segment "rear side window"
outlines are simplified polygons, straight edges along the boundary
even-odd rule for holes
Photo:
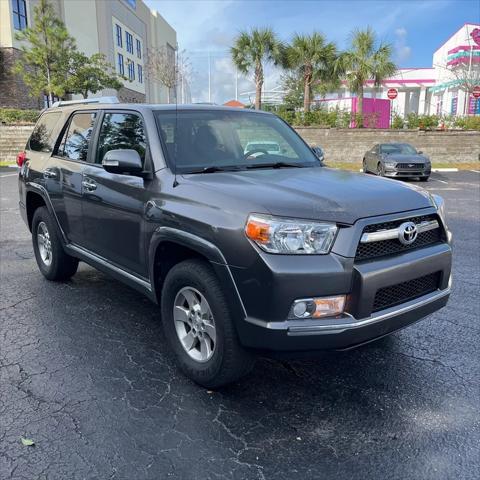
[[[29,140],[29,149],[38,152],[52,152],[53,150],[56,138],[55,131],[56,133],[56,126],[61,116],[61,112],[57,112],[53,113],[46,113],[39,119]]]
[[[77,113],[72,116],[68,129],[66,130],[61,144],[59,148],[58,155],[63,156],[72,160],[86,161],[88,152],[89,144],[91,137],[96,116],[96,112],[88,112],[84,113]]]
[[[146,139],[144,126],[142,118],[138,115],[133,113],[105,113],[99,134],[98,149],[96,157],[96,163],[101,163],[105,154],[110,150],[123,149],[132,149],[137,151],[144,163],[147,142]]]

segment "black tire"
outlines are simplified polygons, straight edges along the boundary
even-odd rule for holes
[[[423,182],[428,182],[429,178],[430,177],[426,176],[424,177],[420,177],[420,181]]]
[[[219,281],[212,268],[207,262],[197,259],[191,259],[179,263],[170,270],[164,282],[161,298],[161,307],[163,327],[169,344],[175,355],[179,367],[190,379],[204,387],[213,389],[221,387],[237,380],[248,373],[253,368],[254,358],[252,354],[243,349],[239,342],[226,299]],[[174,314],[175,300],[180,291],[187,287],[195,289],[205,297],[210,307],[214,322],[216,333],[216,341],[211,358],[202,363],[192,358],[187,352],[180,341],[175,325]]]
[[[60,281],[68,279],[77,272],[79,260],[66,254],[62,246],[54,220],[46,207],[40,207],[35,210],[32,222],[32,240],[35,257],[39,268],[42,274],[49,280],[56,281]],[[40,244],[39,233],[45,232],[44,227],[48,233],[50,245],[50,252],[49,259],[45,260],[42,257]]]
[[[365,158],[364,158],[362,163],[363,163],[362,169],[363,167],[363,172],[367,174],[368,172],[369,174],[368,170],[367,165]]]
[[[382,164],[382,163],[379,162],[377,165],[377,170],[376,174],[379,176],[383,177],[385,172],[384,173],[384,168]]]

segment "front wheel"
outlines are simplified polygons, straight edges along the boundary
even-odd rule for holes
[[[377,175],[383,177],[385,175],[385,171],[383,165],[380,163],[378,163],[377,168]]]
[[[253,366],[254,360],[252,355],[241,347],[235,329],[222,288],[211,266],[204,261],[195,259],[179,263],[170,270],[165,280],[161,297],[162,320],[166,337],[176,357],[177,362],[182,371],[195,382],[207,388],[218,388],[234,381],[247,374]]]
[[[364,157],[363,162],[363,171],[364,173],[368,173],[367,162],[366,164],[366,160]]]
[[[423,182],[427,182],[429,179],[429,177],[427,176],[423,176],[425,177],[420,177],[420,181]]]
[[[76,273],[79,261],[65,253],[59,237],[52,217],[46,207],[40,207],[35,210],[32,222],[32,239],[34,252],[38,266],[42,274],[49,280],[59,281],[68,279]]]

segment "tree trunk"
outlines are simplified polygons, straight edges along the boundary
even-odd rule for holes
[[[305,73],[304,80],[304,112],[309,112],[310,110],[311,98],[311,87],[312,75],[309,71]]]
[[[363,127],[363,102],[364,94],[363,85],[358,92],[357,107],[357,118],[358,116],[357,128],[359,127]]]
[[[255,109],[260,111],[262,102],[261,99],[263,83],[263,68],[261,63],[256,64],[255,73],[255,82],[256,86],[255,103]]]

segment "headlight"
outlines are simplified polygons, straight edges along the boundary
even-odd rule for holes
[[[253,241],[261,248],[267,252],[281,254],[327,254],[330,250],[335,238],[337,227],[335,224],[320,222],[301,220],[296,220],[259,214],[251,214],[248,218],[245,230],[247,237]]]
[[[397,167],[396,166],[396,162],[391,162],[392,161],[388,162],[384,162],[385,166],[391,168]]]
[[[432,199],[437,209],[437,211],[444,224],[446,225],[445,204],[443,197],[440,196],[436,194],[431,194]]]

